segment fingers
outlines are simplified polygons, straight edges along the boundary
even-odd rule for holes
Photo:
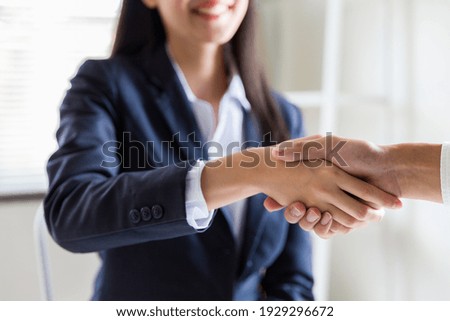
[[[346,227],[334,220],[333,221],[330,228],[330,232],[337,234],[344,234],[344,235],[349,233],[354,230],[353,229]]]
[[[302,202],[297,202],[290,205],[285,211],[285,217],[288,222],[292,224],[298,223],[300,227],[306,231],[314,231],[318,236],[324,239],[327,239],[335,235],[337,233],[330,231],[333,221],[332,215],[326,211],[322,216],[319,209],[315,208],[310,208],[307,210]]]
[[[300,219],[299,223],[298,223],[301,228],[307,231],[314,231],[319,237],[324,239],[328,239],[338,234],[345,234],[349,233],[352,229],[345,227],[339,223],[333,220],[332,214],[328,212],[325,212],[319,216],[320,212],[317,208],[311,208],[307,210],[306,215]]]
[[[300,227],[306,231],[312,231],[316,225],[320,220],[322,216],[320,210],[316,208],[309,208],[306,212],[305,216],[300,219],[298,223]]]
[[[284,206],[283,206],[276,201],[272,198],[271,197],[267,197],[264,202],[263,204],[266,209],[270,212],[277,211],[277,210],[281,210]]]
[[[337,216],[339,220],[341,216],[345,215],[349,216],[348,214],[342,213],[339,209],[335,208],[333,214],[329,212],[325,212],[321,214],[319,209],[315,208],[309,208],[306,212],[298,221],[299,226],[303,229],[307,231],[314,231],[320,238],[327,239],[339,234],[347,234],[351,232],[356,228],[364,227],[368,225],[368,222],[358,222],[353,224],[354,227],[349,227],[342,224],[335,220]],[[290,221],[290,223],[294,223],[295,219]],[[285,210],[285,216],[287,220],[287,214]],[[300,203],[298,204],[304,205]]]
[[[346,174],[346,179],[340,181],[338,184],[340,188],[357,197],[367,202],[372,203],[377,205],[377,207],[386,208],[397,209],[402,207],[401,201],[396,197],[370,184],[352,176]]]
[[[361,222],[367,221],[368,222],[380,222],[384,215],[384,209],[376,209],[372,208],[363,202],[356,199],[344,192],[337,194],[332,201],[336,209],[332,208],[331,210],[334,215],[334,219],[343,225],[350,228],[356,228],[360,226]]]
[[[331,214],[327,212],[321,214],[319,209],[315,208],[306,209],[303,203],[299,202],[295,202],[287,207],[284,213],[285,218],[289,223],[294,224],[298,223],[301,228],[307,231],[314,231],[318,236],[324,239],[328,239],[337,234],[340,230],[335,231],[331,231],[331,227],[333,222],[333,219]]]
[[[372,213],[366,214],[360,218],[355,218],[352,214],[342,210],[334,205],[330,205],[329,211],[333,216],[333,220],[347,228],[353,229],[360,228],[366,225],[367,222],[379,222],[382,220],[384,213],[383,211],[371,209],[373,211],[377,212],[377,214]]]
[[[304,216],[306,212],[306,209],[304,204],[300,202],[295,202],[290,205],[285,209],[284,214],[286,220],[291,224],[295,224],[299,222]]]
[[[324,239],[328,239],[337,234],[336,232],[331,231],[331,228],[333,221],[332,215],[328,212],[326,212],[322,214],[322,218],[321,219],[314,227],[314,232],[320,237]]]
[[[319,135],[312,136],[286,141],[276,146],[272,150],[272,154],[275,158],[289,162],[301,160],[316,159],[325,159],[325,148],[323,142],[323,136]]]
[[[286,221],[292,224],[298,224],[305,231],[313,231],[321,238],[327,239],[337,234],[348,234],[352,229],[362,227],[367,225],[367,222],[359,221],[355,219],[351,216],[337,208],[333,206],[332,215],[329,211],[322,214],[318,208],[313,207],[306,209],[304,204],[300,202],[294,202],[285,209],[284,214]]]

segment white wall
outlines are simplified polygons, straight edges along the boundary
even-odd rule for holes
[[[40,201],[29,201],[11,202],[1,201],[0,206],[0,252],[1,256],[0,273],[0,300],[41,300],[33,228],[34,214],[39,205]],[[65,251],[50,242],[50,263],[52,270],[54,298],[58,300],[86,300],[90,298],[93,280],[98,264],[98,257],[94,254],[73,254]]]
[[[368,1],[348,1],[345,9],[346,23],[345,28],[342,90],[389,97],[404,96],[404,106],[391,105],[388,109],[373,107],[366,111],[366,106],[347,106],[340,112],[339,133],[349,136],[369,138],[378,142],[419,141],[441,142],[449,139],[450,99],[450,42],[449,31],[450,2],[443,0],[427,0],[403,1],[404,12],[394,16],[395,20],[405,18],[408,28],[404,34],[406,54],[404,61],[393,61],[406,66],[404,84],[392,84],[389,80],[395,77],[389,67],[389,56],[393,48],[389,26],[399,21],[391,21],[385,1],[372,0]],[[450,250],[450,236],[447,232],[450,227],[450,212],[441,206],[424,202],[406,202],[405,209],[399,212],[389,212],[383,223],[333,241],[332,253],[331,298],[340,299],[369,299],[446,300],[450,298],[450,261],[448,257]],[[402,111],[397,117],[394,111],[397,107]],[[395,135],[396,128],[402,128],[400,135]],[[397,86],[394,90],[389,85]]]
[[[382,98],[371,103],[342,104],[337,112],[336,134],[368,139],[378,143],[392,143],[404,141],[418,141],[441,142],[450,139],[450,59],[450,0],[343,0],[343,27],[340,93]],[[450,211],[439,205],[416,201],[405,201],[405,207],[402,211],[388,212],[383,222],[345,236],[340,236],[329,242],[331,254],[330,271],[330,300],[446,300],[450,298],[450,262],[448,258],[450,251]],[[288,14],[278,21],[278,30],[289,30],[289,34],[276,46],[267,45],[267,49],[275,61],[271,69],[274,74],[273,80],[278,88],[285,90],[317,90],[320,85],[320,47],[319,43],[323,40],[323,13],[326,1],[285,1],[276,1]],[[319,116],[317,109],[305,109],[307,125],[310,133],[315,133],[318,128]]]

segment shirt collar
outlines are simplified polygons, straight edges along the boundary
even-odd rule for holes
[[[251,106],[247,98],[245,93],[245,89],[241,78],[238,73],[237,68],[234,61],[231,61],[229,68],[230,74],[228,87],[224,95],[232,99],[237,100],[246,111],[251,111]],[[185,77],[183,72],[180,67],[176,62],[170,52],[169,48],[166,43],[166,51],[175,71],[189,102],[194,103],[199,100],[192,91]]]

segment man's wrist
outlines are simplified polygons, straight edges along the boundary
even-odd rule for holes
[[[401,191],[401,197],[426,200],[438,202],[442,202],[442,197],[440,191],[440,164],[441,144],[406,143],[387,146],[384,147],[386,152],[387,166],[391,169],[397,180]]]

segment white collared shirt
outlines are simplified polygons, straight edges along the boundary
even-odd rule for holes
[[[450,143],[448,142],[442,144],[441,157],[440,171],[441,173],[441,190],[442,194],[443,202],[445,205],[450,206]]]
[[[231,75],[229,85],[219,104],[218,119],[216,120],[214,109],[212,105],[208,102],[197,98],[191,89],[181,69],[170,55],[168,48],[167,51],[182,86],[189,101],[192,105],[193,111],[195,118],[205,142],[216,142],[215,147],[210,147],[209,150],[210,159],[219,158],[240,150],[243,142],[243,122],[244,112],[250,111],[251,107],[249,102],[246,97],[244,87],[242,81],[235,68],[231,67]],[[199,166],[195,166],[188,172],[186,180],[186,211],[188,224],[198,230],[206,229],[211,223],[214,211],[209,212],[201,188],[201,176],[204,166],[204,162],[199,162]],[[238,246],[241,244],[245,219],[246,203],[244,199],[228,206],[231,212],[233,219],[233,226]]]

